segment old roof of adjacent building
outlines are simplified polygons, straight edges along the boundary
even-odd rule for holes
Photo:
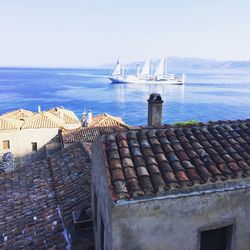
[[[22,126],[22,129],[29,129],[46,128],[58,128],[63,127],[64,123],[63,120],[56,116],[48,112],[40,112],[42,113],[38,113],[29,118],[25,120]]]
[[[75,113],[67,109],[65,109],[62,107],[57,107],[55,108],[47,111],[55,115],[64,120],[65,124],[79,124],[81,123],[75,114]]]
[[[106,167],[109,185],[113,200],[136,198],[141,196],[154,195],[160,193],[166,193],[173,190],[194,186],[204,187],[206,182],[208,184],[219,182],[225,183],[228,180],[237,178],[242,179],[249,176],[250,172],[250,120],[218,122],[206,124],[201,124],[197,126],[188,126],[180,127],[168,126],[164,128],[133,130],[126,132],[113,133],[102,136],[103,146],[106,158]]]
[[[48,161],[41,161],[23,166],[21,166],[16,170],[10,173],[4,173],[0,174],[0,249],[66,249],[67,241],[65,237],[65,228],[71,228],[73,224],[72,212],[86,208],[90,208],[90,161],[89,156],[83,144],[79,143],[71,146],[61,152],[56,154]]]
[[[123,131],[129,130],[130,126],[124,123],[121,118],[112,116],[108,114],[104,113],[104,114],[97,115],[92,118],[92,121],[89,127],[81,127],[77,129],[71,130],[63,130],[62,133],[63,142],[66,144],[68,143],[72,143],[81,141],[90,142],[94,142],[98,137],[104,133]]]
[[[97,115],[92,118],[92,121],[90,125],[92,127],[111,127],[118,126],[128,128],[130,127],[122,121],[124,120],[120,119],[122,118],[117,117],[104,113],[102,114]]]
[[[105,133],[123,131],[129,130],[123,127],[118,127],[111,126],[107,127],[83,127],[73,130],[63,130],[62,135],[63,141],[65,144],[77,142],[82,142],[80,141],[87,142],[93,142],[100,136]]]
[[[81,123],[75,114],[71,111],[60,107],[61,108],[50,109],[52,110],[42,112],[34,113],[30,111],[21,109],[12,111],[4,114],[0,116],[0,131],[7,131],[21,129],[56,128],[62,128],[67,127],[64,125],[81,125]]]
[[[12,118],[18,120],[22,120],[29,117],[33,116],[34,114],[33,112],[23,109],[17,109],[19,110],[14,110],[10,112],[4,114],[0,116],[1,119],[1,117],[4,118]]]
[[[1,117],[0,115],[0,132],[3,131],[3,132],[7,131],[16,130],[20,129],[23,123],[23,122],[10,118]]]

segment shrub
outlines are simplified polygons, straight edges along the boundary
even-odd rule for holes
[[[196,120],[188,120],[190,121],[185,121],[174,123],[175,126],[179,126],[192,125],[197,125],[200,123]]]

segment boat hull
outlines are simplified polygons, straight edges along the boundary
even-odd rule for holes
[[[152,79],[142,79],[135,77],[109,77],[109,81],[110,80],[112,84],[157,84],[174,85],[183,85],[185,81],[184,78],[172,78],[174,79],[169,78],[165,78],[156,80]]]

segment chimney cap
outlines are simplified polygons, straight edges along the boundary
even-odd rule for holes
[[[147,101],[150,103],[163,103],[163,101],[160,94],[156,93],[152,93]]]

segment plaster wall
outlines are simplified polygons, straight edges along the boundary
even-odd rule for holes
[[[13,131],[5,132],[0,132],[0,155],[1,155],[6,152],[10,151],[11,152],[16,156],[23,156],[32,152],[32,142],[36,142],[37,144],[37,150],[41,149],[42,147],[58,134],[58,128],[42,128],[40,129],[25,129]],[[5,139],[10,141],[10,149],[8,150],[3,150],[2,143]]]
[[[108,185],[108,181],[106,172],[106,168],[104,158],[104,153],[102,149],[102,143],[99,139],[93,143],[92,148],[92,191],[92,207],[94,222],[93,228],[95,240],[95,249],[101,249],[110,250],[112,249],[111,220],[111,208],[112,202]],[[103,221],[104,229],[104,234],[102,237],[101,226],[101,220]],[[102,238],[104,238],[104,242],[102,242]]]
[[[248,250],[250,245],[250,192],[249,188],[235,191],[230,191],[175,198],[168,198],[160,200],[151,200],[116,206],[112,208],[112,241],[113,239],[112,249],[127,250],[196,250],[200,249],[200,230],[222,227],[233,224],[232,250]]]

